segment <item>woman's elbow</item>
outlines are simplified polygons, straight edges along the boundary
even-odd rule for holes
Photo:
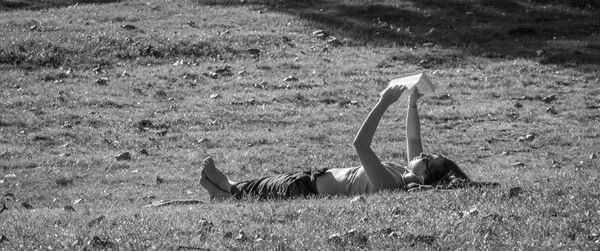
[[[370,148],[370,143],[355,139],[353,142],[353,147],[354,145],[355,149],[365,149]]]

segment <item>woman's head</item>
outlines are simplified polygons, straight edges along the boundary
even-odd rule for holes
[[[422,153],[410,162],[408,168],[420,181],[424,185],[433,185],[455,178],[459,178],[469,180],[468,176],[460,169],[456,163],[443,156],[437,155],[429,155]]]

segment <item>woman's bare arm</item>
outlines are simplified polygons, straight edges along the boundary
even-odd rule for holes
[[[353,142],[362,165],[372,184],[377,190],[395,187],[396,182],[385,168],[376,154],[372,151],[371,146],[372,140],[379,123],[383,115],[389,106],[395,102],[406,88],[407,87],[401,86],[389,87],[384,91],[380,100],[371,111],[363,123]]]
[[[414,88],[409,99],[408,104],[408,109],[406,123],[406,133],[407,149],[407,153],[408,161],[412,161],[415,157],[420,155],[423,151],[421,140],[420,123],[419,115],[417,109],[417,101],[423,94],[419,94],[416,88]]]

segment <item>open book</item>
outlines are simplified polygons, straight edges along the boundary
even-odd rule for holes
[[[402,85],[406,86],[409,90],[415,87],[417,88],[419,93],[424,94],[432,94],[435,92],[435,88],[432,82],[427,75],[423,72],[419,72],[417,73],[413,73],[405,75],[395,79],[391,80],[387,88],[398,85]]]

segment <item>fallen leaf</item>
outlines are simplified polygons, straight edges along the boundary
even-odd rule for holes
[[[546,103],[549,103],[555,100],[556,100],[557,96],[555,95],[548,95],[550,96],[543,97],[541,100]]]
[[[517,140],[522,142],[525,141],[533,141],[535,138],[536,137],[535,134],[531,133],[529,134],[528,134],[524,136],[518,138]]]
[[[321,30],[317,30],[312,33],[312,35],[315,37],[317,37],[321,39],[325,39],[329,36],[328,35],[325,31]]]
[[[123,25],[120,26],[124,29],[131,30],[138,28],[136,26],[129,24],[125,24]]]
[[[31,205],[27,202],[22,202],[21,205],[26,209],[33,209],[33,206]]]
[[[398,231],[393,231],[389,233],[388,236],[388,237],[393,238],[399,238],[401,235],[402,234]]]
[[[97,79],[93,82],[98,85],[104,86],[108,85],[109,79],[108,77],[104,77],[102,78]]]
[[[94,247],[106,248],[110,248],[114,246],[114,245],[115,244],[108,240],[103,240],[97,236],[94,236],[87,245]]]
[[[0,213],[4,212],[5,211],[9,209],[6,207],[6,202],[3,202],[3,205],[1,209],[0,208]]]
[[[155,131],[155,135],[160,136],[166,136],[166,135],[168,131],[167,129],[163,129],[161,130]]]
[[[248,238],[245,232],[241,230],[240,230],[238,234],[234,239],[235,240],[240,241],[244,241],[248,239]]]
[[[337,233],[330,235],[328,238],[328,242],[338,243],[342,241],[342,236],[338,233]]]
[[[105,219],[105,216],[104,215],[100,215],[100,216],[96,218],[91,220],[88,224],[87,223],[88,227],[91,227],[100,223]]]
[[[341,41],[335,37],[331,37],[327,38],[326,42],[328,45],[335,46],[340,46],[344,44]]]
[[[127,161],[131,160],[131,154],[129,152],[125,152],[115,157],[117,161]]]
[[[350,201],[351,204],[360,203],[366,203],[366,199],[362,196],[357,196],[353,198]]]
[[[76,211],[73,206],[69,205],[65,205],[67,206],[64,206],[64,210],[68,212],[74,212]]]
[[[509,197],[513,197],[517,196],[522,192],[522,188],[520,187],[513,187],[509,189]]]
[[[294,76],[289,76],[285,78],[282,80],[288,82],[293,81],[298,81],[298,78]]]
[[[92,69],[92,70],[95,74],[99,74],[103,73],[102,67],[103,66],[99,65],[98,66]]]
[[[258,57],[260,55],[261,51],[259,49],[253,48],[249,48],[251,49],[247,49],[247,52],[254,57]]]
[[[193,28],[199,28],[199,26],[193,21],[189,21],[187,22],[186,23],[186,24]]]
[[[469,209],[464,211],[459,212],[458,214],[460,218],[463,218],[470,215],[473,216],[477,215],[478,213],[477,207],[475,206],[474,206]]]
[[[61,186],[65,186],[72,185],[73,183],[73,179],[62,177],[64,178],[60,178],[56,180],[56,184]]]
[[[8,201],[13,200],[14,202],[15,198],[14,194],[10,193],[5,193],[4,198],[6,198],[4,199]]]

